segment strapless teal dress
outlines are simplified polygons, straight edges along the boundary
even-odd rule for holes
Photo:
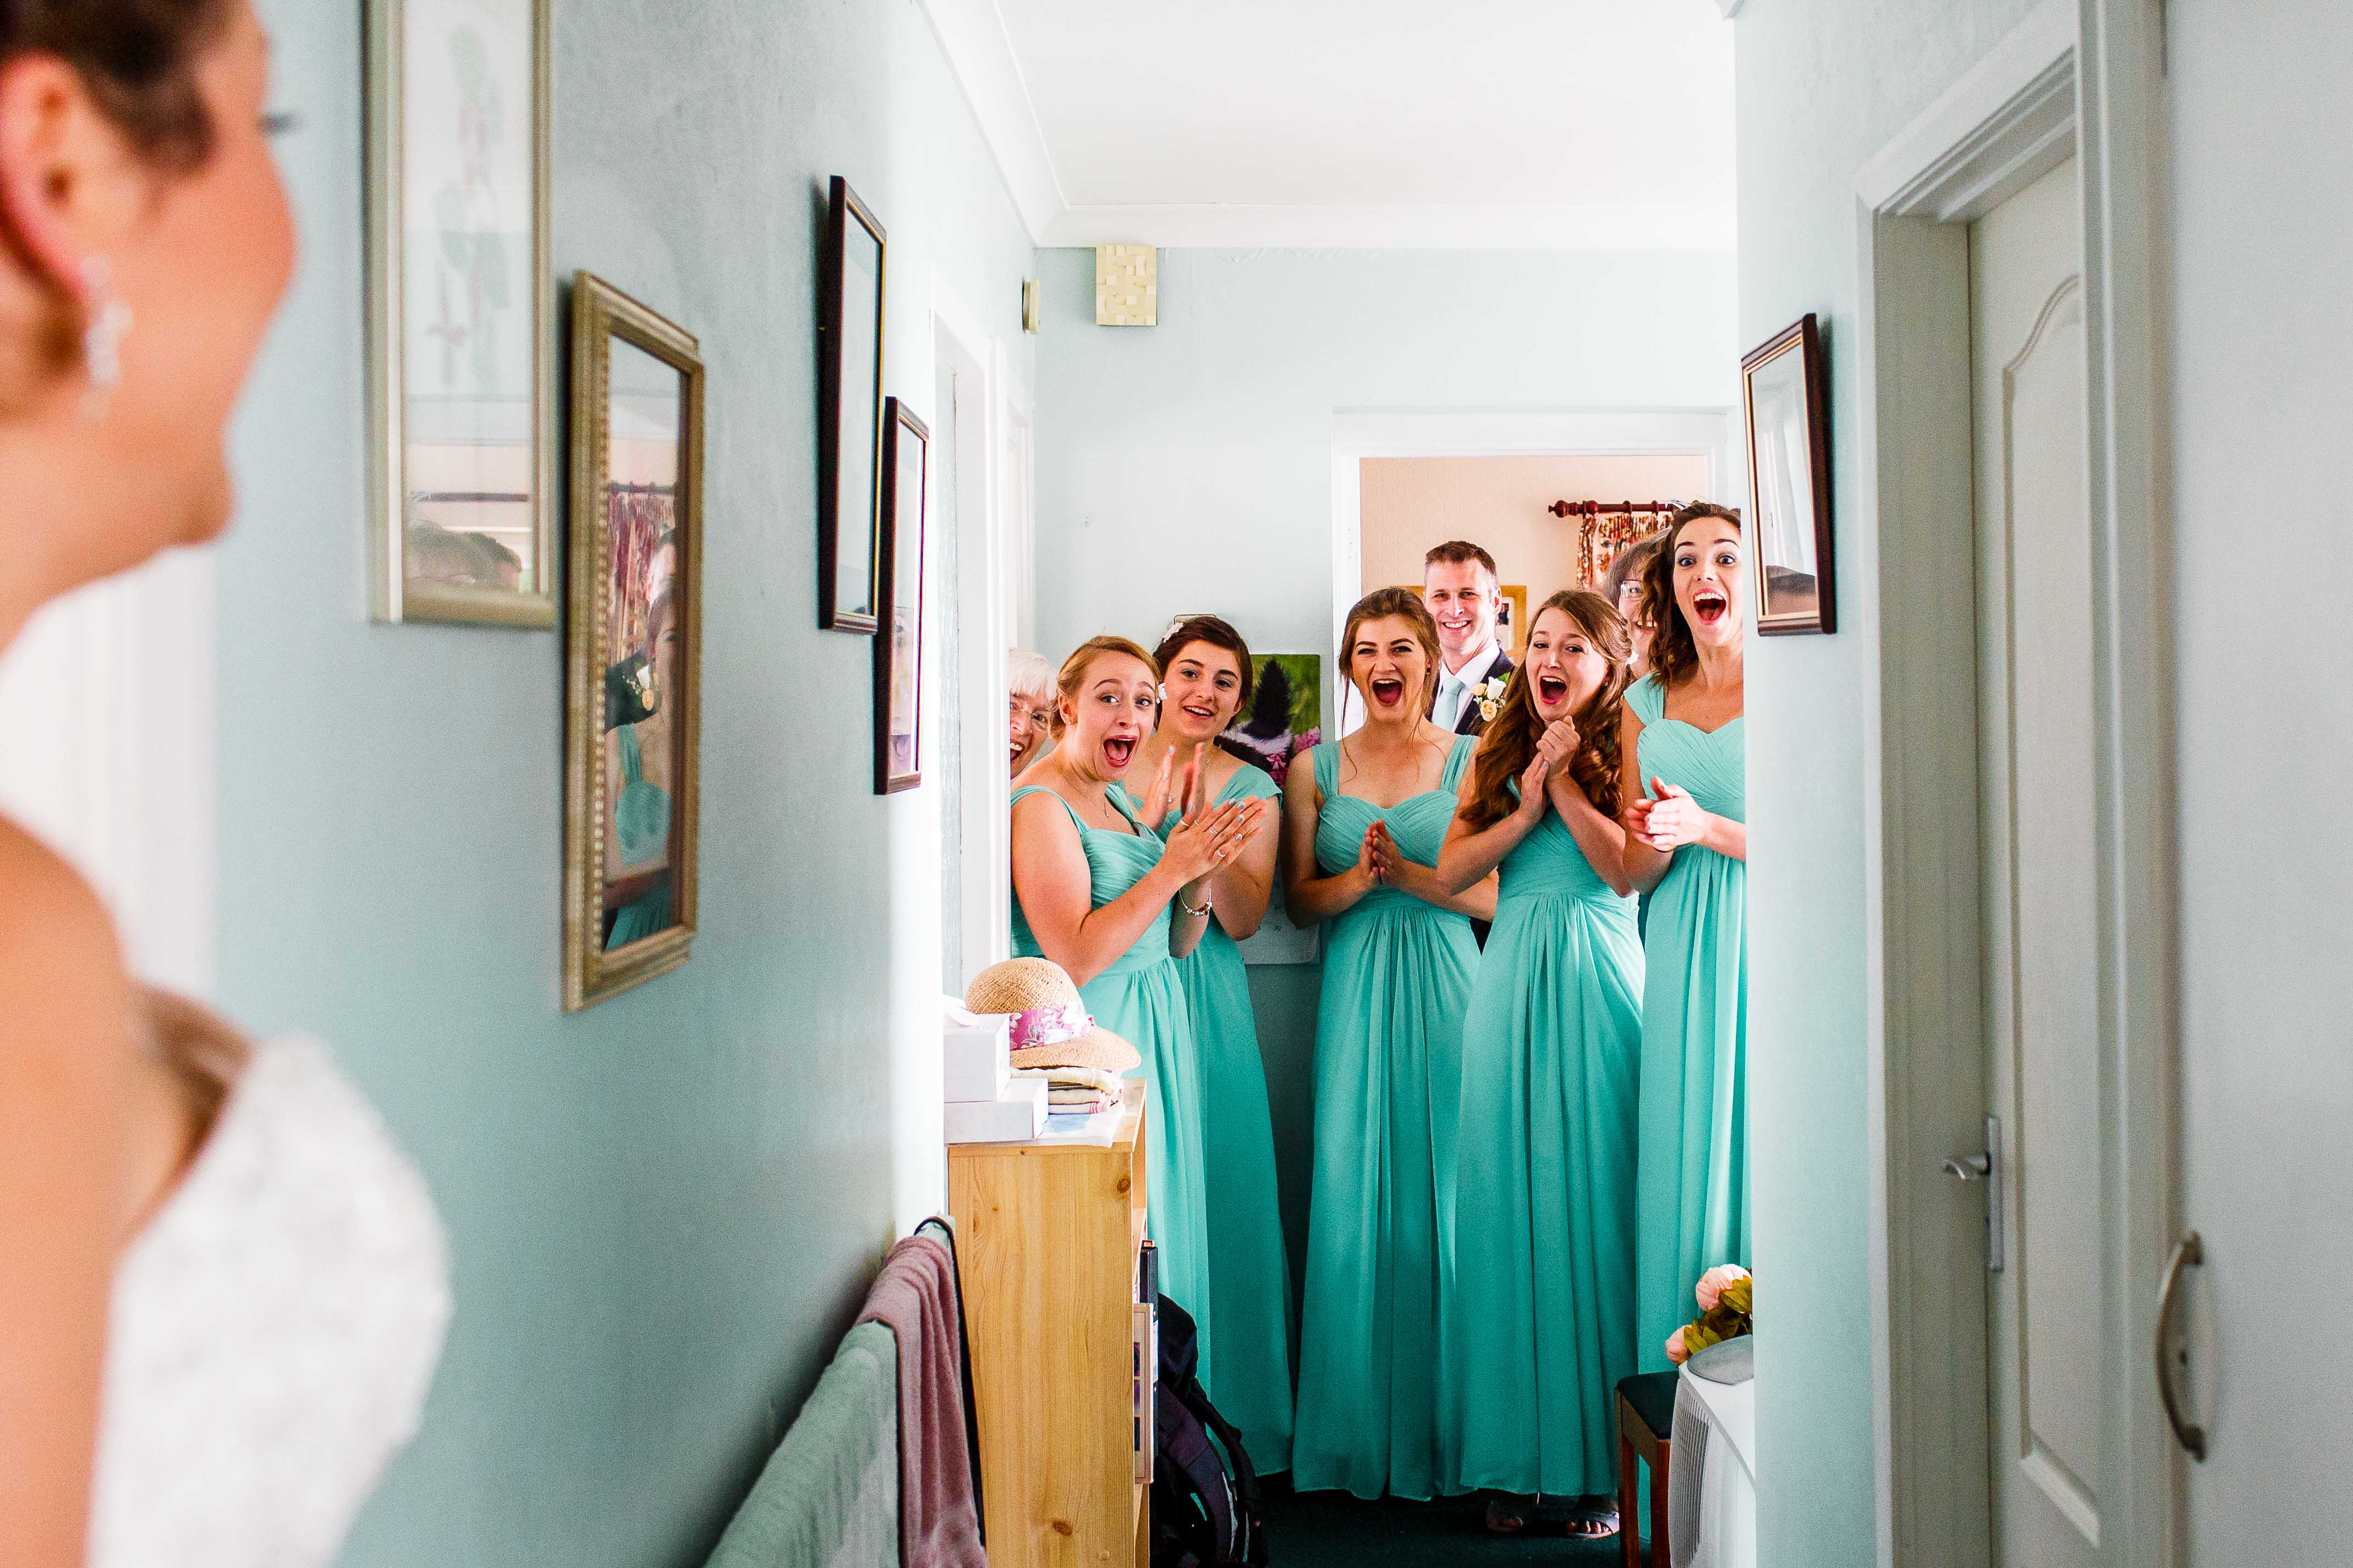
[[[1239,1429],[1254,1466],[1263,1475],[1288,1469],[1292,1445],[1291,1283],[1278,1202],[1276,1172],[1266,1081],[1245,966],[1239,946],[1214,919],[1194,952],[1178,962],[1199,1051],[1211,1287],[1217,1305],[1216,1382],[1206,1386],[1222,1415]],[[1281,792],[1263,769],[1244,764],[1220,794],[1216,804],[1277,797]]]
[[[617,732],[623,783],[615,803],[616,835],[623,868],[641,864],[661,853],[669,844],[673,810],[671,795],[644,777],[642,751],[635,725],[626,725]],[[672,925],[672,879],[666,872],[644,894],[617,910],[605,946],[609,952]]]
[[[1200,1060],[1183,982],[1169,949],[1171,910],[1165,907],[1130,951],[1079,990],[1096,1023],[1133,1044],[1143,1059],[1129,1074],[1149,1084],[1146,1159],[1147,1229],[1159,1248],[1161,1289],[1195,1318],[1199,1330],[1201,1374],[1206,1386],[1214,1363],[1217,1321],[1207,1219]],[[1122,791],[1112,792],[1112,803],[1134,826],[1129,833],[1092,827],[1056,795],[1079,834],[1091,872],[1091,907],[1100,909],[1126,893],[1158,862],[1166,846],[1141,825]],[[1018,956],[1044,956],[1015,893],[1011,912],[1013,949]],[[1033,785],[1013,792],[1014,803],[1032,794],[1054,792]],[[1041,1355],[1059,1353],[1069,1347],[1039,1347]]]
[[[1498,909],[1464,1019],[1462,1094],[1449,1378],[1455,1391],[1462,1485],[1569,1497],[1613,1491],[1616,1383],[1639,1370],[1635,1308],[1636,1128],[1644,961],[1636,929],[1636,900],[1609,889],[1556,812],[1551,811],[1501,863]]]
[[[1746,1071],[1746,864],[1696,846],[1682,847],[1650,900],[1647,919],[1637,1190],[1638,1330],[1643,1367],[1664,1369],[1666,1338],[1698,1314],[1694,1291],[1701,1273],[1719,1264],[1750,1262]],[[1710,732],[1663,715],[1663,687],[1651,676],[1633,686],[1626,699],[1643,725],[1639,742],[1641,776],[1677,784],[1711,814],[1746,822],[1744,721],[1738,718]]]
[[[1441,1366],[1441,1328],[1450,1289],[1462,1016],[1481,957],[1467,918],[1381,887],[1326,925],[1316,1044],[1316,1131],[1293,1471],[1296,1489],[1343,1488],[1359,1497],[1426,1499],[1458,1489]],[[1339,742],[1320,744],[1311,754],[1322,801],[1315,840],[1316,863],[1326,877],[1354,865],[1365,829],[1383,816],[1406,857],[1432,867],[1455,808],[1455,790],[1476,741],[1462,736],[1451,750],[1440,787],[1384,809],[1338,792]]]

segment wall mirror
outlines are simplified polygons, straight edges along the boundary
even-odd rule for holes
[[[819,365],[818,623],[821,628],[871,634],[881,626],[883,593],[880,576],[879,480],[881,473],[885,238],[881,224],[839,175],[830,180],[828,220],[819,270]]]

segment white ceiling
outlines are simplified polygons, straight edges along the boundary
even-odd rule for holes
[[[1619,248],[1730,248],[1734,226],[1731,29],[1714,0],[923,0],[1035,237],[1042,244],[1500,246]]]

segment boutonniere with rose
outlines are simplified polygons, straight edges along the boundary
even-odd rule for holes
[[[1497,715],[1507,684],[1505,677],[1491,678],[1472,689],[1472,696],[1476,704],[1482,722],[1492,722]]]

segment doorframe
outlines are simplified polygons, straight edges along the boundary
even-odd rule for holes
[[[942,654],[956,659],[965,710],[961,716],[960,909],[941,910],[941,920],[958,922],[965,967],[972,971],[1009,954],[1009,784],[1004,765],[1001,697],[983,700],[983,695],[1006,690],[1010,572],[1005,476],[999,450],[1014,401],[1005,346],[962,301],[948,282],[934,270],[932,298],[934,345],[944,343],[982,383],[971,427],[958,430],[958,581],[959,646]],[[934,408],[935,429],[951,412]],[[937,357],[926,388],[936,385]]]
[[[1746,471],[1736,411],[1728,405],[1697,407],[1415,409],[1373,408],[1335,410],[1332,444],[1333,608],[1330,646],[1337,649],[1349,609],[1362,595],[1361,460],[1367,458],[1531,456],[1702,456],[1705,458],[1708,496],[1746,495]],[[1326,725],[1337,727],[1342,714],[1342,693],[1327,692]]]
[[[1980,1565],[1991,1558],[1982,1202],[1940,1173],[1942,1158],[1980,1145],[1984,1108],[1978,799],[1951,782],[1978,778],[1968,223],[2074,155],[2079,172],[2086,343],[2087,512],[2094,541],[2095,764],[2104,827],[2097,847],[2101,1148],[2100,1561],[2116,1568],[2158,1568],[2172,1562],[2182,1469],[2161,1413],[2151,1364],[2156,1292],[2178,1208],[2173,1110],[2175,1061],[2170,589],[2160,400],[2162,16],[2143,0],[2047,0],[1858,174],[1861,393],[1858,414],[1863,514],[1852,532],[1865,583],[1864,752],[1873,1346],[1879,1561],[1889,1565]]]

